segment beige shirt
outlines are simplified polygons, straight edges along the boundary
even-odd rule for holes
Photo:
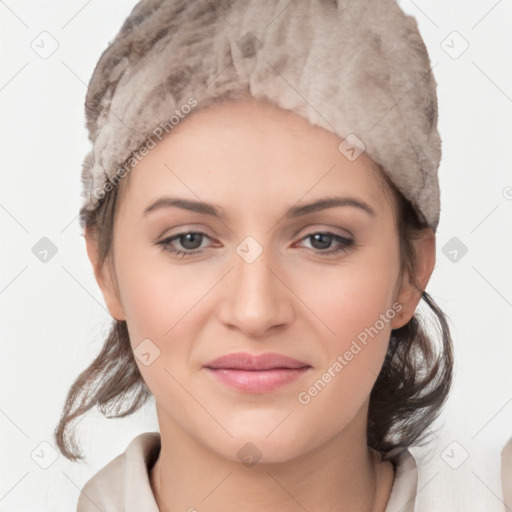
[[[159,512],[150,484],[150,471],[157,459],[160,449],[160,432],[146,432],[135,437],[130,443],[125,451],[107,464],[88,480],[84,486],[79,497],[77,508],[77,512]],[[413,512],[417,486],[417,470],[415,460],[409,452],[405,452],[394,462],[396,468],[394,481],[390,497],[385,512]]]
[[[501,468],[501,472],[503,495],[503,501],[506,506],[507,512],[512,510],[512,437],[510,439],[503,449],[501,454],[502,462]]]

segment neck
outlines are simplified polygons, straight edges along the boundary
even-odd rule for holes
[[[384,512],[394,479],[394,471],[391,463],[382,461],[378,455],[367,447],[365,436],[354,437],[343,432],[319,448],[290,461],[275,463],[258,463],[251,467],[226,458],[198,443],[171,422],[162,422],[160,416],[161,448],[158,459],[150,473],[151,484],[159,510],[163,512],[194,511],[208,512],[221,510],[225,512],[238,511],[255,512],[264,509],[269,512],[295,512],[300,509],[310,512]]]

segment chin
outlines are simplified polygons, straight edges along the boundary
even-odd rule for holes
[[[255,464],[270,463],[285,463],[294,459],[315,448],[319,435],[303,435],[309,431],[302,426],[289,425],[285,426],[286,420],[281,424],[275,421],[269,429],[267,424],[253,423],[242,428],[229,430],[234,437],[228,440],[224,437],[224,443],[219,443],[209,447],[227,459],[241,462],[251,467]]]
[[[255,435],[236,436],[232,441],[230,441],[229,446],[219,447],[218,445],[214,447],[218,454],[225,458],[236,462],[240,462],[249,468],[256,465],[267,464],[276,464],[289,462],[303,454],[303,447],[300,446],[300,440],[276,436],[275,439],[267,438]]]

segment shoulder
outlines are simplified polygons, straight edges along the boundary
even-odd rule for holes
[[[148,468],[154,463],[160,449],[160,434],[156,432],[146,432],[135,437],[126,448],[125,452],[120,454],[104,466],[87,481],[81,491],[77,505],[77,512],[111,512],[143,509],[148,512],[158,512],[150,485]]]

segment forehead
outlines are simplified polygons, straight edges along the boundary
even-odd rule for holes
[[[376,205],[389,204],[389,187],[376,163],[363,151],[354,161],[349,161],[338,148],[343,139],[332,132],[311,124],[295,113],[266,102],[247,97],[236,100],[223,100],[193,112],[178,124],[121,181],[121,190],[131,189],[131,195],[150,197],[164,190],[173,191],[177,188],[189,194],[195,192],[201,198],[216,192],[234,191],[250,200],[260,189],[278,200],[288,198],[298,200],[306,193],[325,193],[329,190],[340,192],[360,192]],[[134,187],[128,187],[128,182],[133,183]]]

